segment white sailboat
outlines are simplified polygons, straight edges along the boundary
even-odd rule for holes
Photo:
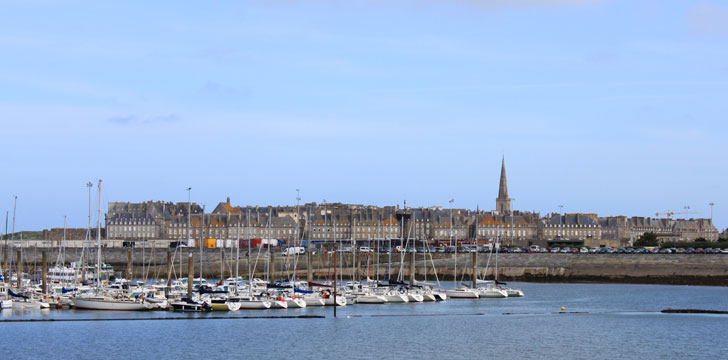
[[[151,310],[154,306],[149,303],[144,303],[143,296],[140,300],[128,298],[114,298],[107,295],[103,294],[101,287],[101,218],[101,207],[102,185],[102,180],[98,181],[98,208],[97,231],[97,254],[96,275],[96,294],[85,294],[74,297],[71,301],[73,306],[78,309],[101,310],[134,311]]]

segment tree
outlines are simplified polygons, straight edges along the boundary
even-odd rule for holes
[[[652,232],[647,232],[642,235],[635,241],[634,246],[640,247],[649,246],[655,246],[659,245],[656,234]]]

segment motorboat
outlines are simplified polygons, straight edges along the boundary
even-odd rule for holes
[[[189,298],[181,298],[180,300],[171,302],[170,305],[175,312],[202,312],[211,311],[210,305],[204,302],[200,302]]]

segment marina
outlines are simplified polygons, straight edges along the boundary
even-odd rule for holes
[[[728,287],[601,284],[557,284],[513,283],[528,295],[522,298],[481,300],[448,300],[443,302],[345,306],[337,308],[337,317],[333,318],[333,307],[315,307],[225,312],[185,313],[150,311],[145,312],[35,309],[0,311],[0,320],[15,321],[0,323],[0,327],[14,335],[1,337],[0,342],[8,356],[24,358],[31,352],[35,356],[48,356],[73,349],[76,358],[88,358],[100,350],[110,359],[147,356],[158,353],[165,356],[189,358],[191,354],[207,353],[210,358],[248,357],[264,355],[271,358],[289,357],[334,359],[342,357],[339,351],[322,351],[318,345],[325,339],[343,350],[365,355],[375,343],[382,356],[447,357],[457,359],[497,356],[518,349],[518,358],[545,359],[562,359],[565,346],[569,348],[570,357],[616,357],[630,359],[684,356],[711,359],[724,358],[725,348],[718,344],[707,346],[701,341],[683,341],[687,333],[692,338],[712,337],[726,329],[726,314],[682,314],[660,313],[662,309],[675,308],[728,309]],[[181,341],[180,334],[224,334],[207,341]],[[117,345],[109,339],[121,339],[135,346],[125,346],[123,353],[113,350]],[[11,342],[13,337],[46,339],[41,342]],[[445,289],[456,287],[454,282],[442,282]],[[476,350],[467,346],[473,343],[480,344]],[[681,341],[679,349],[669,345]],[[95,343],[93,349],[82,344]],[[293,340],[291,346],[280,344]],[[74,334],[59,337],[58,333]]]

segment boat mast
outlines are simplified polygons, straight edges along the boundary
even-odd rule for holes
[[[97,279],[96,284],[97,292],[100,287],[101,258],[100,254],[101,248],[101,238],[100,234],[101,226],[101,207],[102,181],[103,180],[99,179],[98,184],[98,207],[97,230],[97,264],[96,275]]]
[[[271,243],[270,245],[271,239],[271,224],[272,208],[269,207],[268,221],[267,226],[267,243],[268,241],[267,248],[267,259],[266,280],[269,284],[270,282],[270,277],[271,257],[271,250],[270,252]]]
[[[251,260],[250,227],[250,209],[248,206],[247,211],[247,217],[246,222],[247,220],[246,230],[248,250],[247,260],[249,279],[248,281],[249,295],[252,301],[252,277]]]
[[[203,272],[202,274],[203,262],[203,242],[205,231],[205,214],[204,210],[205,206],[203,205],[202,209],[201,218],[201,228],[202,230],[200,240],[198,244],[199,246],[200,251],[199,258],[199,265],[200,269],[199,276],[200,281],[198,286],[202,285]]]
[[[237,296],[238,292],[238,287],[239,267],[239,259],[240,261],[239,255],[240,245],[239,247],[240,242],[241,222],[241,213],[239,210],[238,215],[237,233],[236,240],[236,255],[235,278],[235,293]]]

